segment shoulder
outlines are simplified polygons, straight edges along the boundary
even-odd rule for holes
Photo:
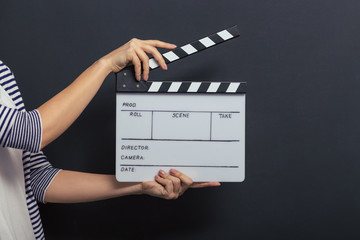
[[[15,82],[14,74],[13,76],[13,74],[9,67],[6,65],[5,64],[1,59],[0,61],[0,80],[1,85],[3,85],[2,83],[6,80],[12,79],[13,78]]]
[[[15,77],[13,73],[9,67],[1,60],[0,61],[0,87],[2,87],[10,97],[13,101],[15,104],[17,109],[20,111],[24,110],[25,108],[21,95],[20,91],[16,82]]]
[[[8,66],[6,66],[4,62],[0,60],[0,78],[4,78],[2,77],[7,73],[11,73],[11,71]]]

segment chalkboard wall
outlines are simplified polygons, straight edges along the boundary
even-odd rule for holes
[[[159,39],[180,45],[237,24],[241,37],[170,65],[168,71],[154,70],[149,77],[154,80],[175,80],[244,81],[248,82],[246,129],[246,178],[244,183],[225,183],[219,188],[190,190],[176,201],[170,201],[144,196],[130,196],[98,202],[78,204],[48,204],[40,206],[46,239],[244,239],[359,239],[360,199],[360,110],[360,0],[285,0],[163,1],[155,0],[121,1],[109,0],[47,1],[43,0],[25,1],[2,0],[0,6],[0,57],[14,71],[28,110],[36,108],[68,85],[88,66],[102,56],[134,37],[145,39]],[[53,165],[62,169],[114,174],[115,168],[115,88],[114,75],[109,75],[96,97],[69,130],[44,150]]]

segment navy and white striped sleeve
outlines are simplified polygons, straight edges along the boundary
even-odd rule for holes
[[[57,174],[61,169],[55,168],[48,162],[47,158],[41,150],[37,153],[24,152],[23,155],[24,162],[26,161],[27,163],[25,168],[25,172],[30,170],[30,181],[26,181],[26,185],[30,185],[33,192],[35,198],[38,202],[45,203],[45,195],[46,191]],[[28,188],[28,186],[25,187]]]
[[[28,112],[24,111],[20,111],[14,108],[11,108],[6,106],[0,105],[0,146],[4,147],[8,147],[25,150],[30,152],[35,153],[40,151],[41,143],[42,132],[41,119],[39,112],[35,110]]]

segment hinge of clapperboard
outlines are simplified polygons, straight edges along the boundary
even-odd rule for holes
[[[116,92],[137,92],[160,93],[171,93],[175,92],[188,93],[246,93],[246,82],[197,82],[183,81],[185,82],[177,81],[136,81],[134,70],[133,66],[125,68],[121,71],[115,74],[116,76]],[[167,65],[168,64],[219,44],[235,38],[239,36],[239,31],[237,25],[226,29],[180,47],[162,54]],[[149,65],[150,71],[160,67],[153,57],[149,61]]]

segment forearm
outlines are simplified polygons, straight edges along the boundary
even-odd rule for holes
[[[152,54],[156,60],[163,69],[167,69],[166,64],[162,56],[156,48],[159,47],[169,49],[175,49],[175,45],[155,40],[149,40],[145,41],[137,39],[132,39],[121,47],[111,52],[96,62],[85,71],[69,86],[47,102],[38,108],[42,122],[42,134],[41,149],[62,134],[77,118],[95,95],[107,75],[111,72],[117,72],[130,64],[134,64],[137,80],[140,80],[141,70],[143,70],[143,76],[144,80],[148,80],[149,66],[149,59],[146,53]]]
[[[94,174],[63,170],[57,174],[50,185],[45,194],[45,202],[62,203],[70,203],[87,202],[107,199],[117,197],[128,195],[141,194],[142,192],[142,188],[141,183],[121,183],[117,181],[114,175]]]
[[[100,59],[87,69],[70,85],[58,94],[45,103],[37,109],[40,113],[42,124],[42,136],[41,149],[59,136],[75,121],[92,99],[102,84],[107,75],[112,71],[108,66],[106,61]]]

